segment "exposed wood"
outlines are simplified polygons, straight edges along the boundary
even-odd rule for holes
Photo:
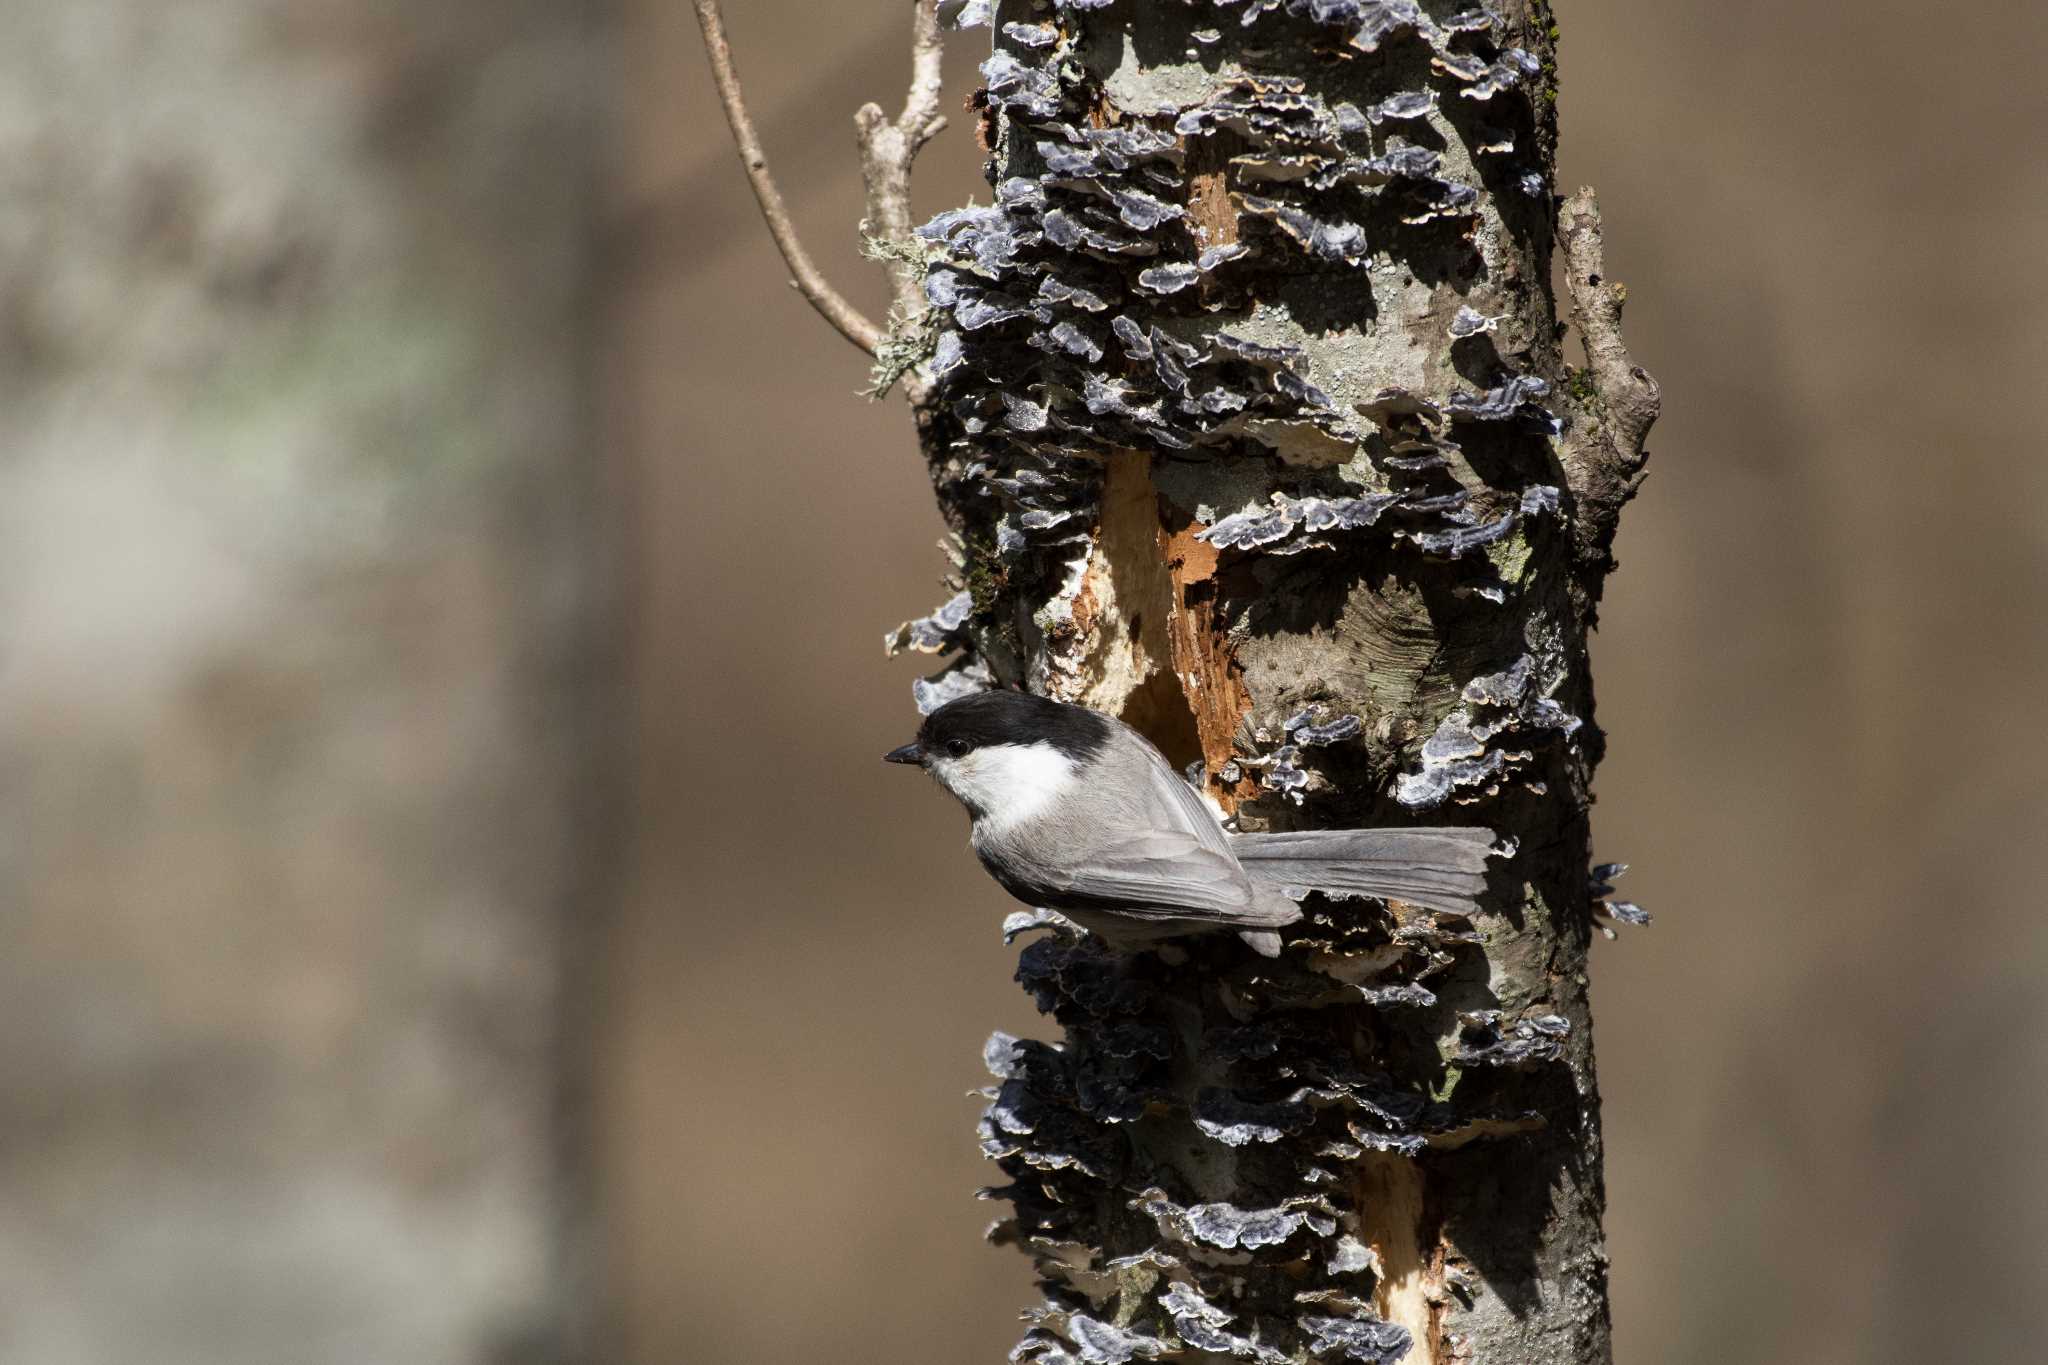
[[[1388,1153],[1366,1153],[1353,1166],[1357,1197],[1357,1236],[1376,1251],[1380,1268],[1373,1301],[1381,1317],[1408,1330],[1415,1343],[1402,1365],[1437,1365],[1442,1313],[1442,1252],[1426,1223],[1425,1182],[1421,1168],[1411,1159]]]
[[[1236,756],[1237,736],[1252,703],[1229,640],[1228,619],[1220,600],[1219,551],[1196,536],[1202,527],[1189,521],[1174,527],[1170,522],[1159,529],[1160,553],[1171,578],[1174,606],[1170,624],[1173,669],[1194,724],[1211,796],[1228,812],[1257,793],[1257,777],[1243,774],[1233,783],[1222,776]]]

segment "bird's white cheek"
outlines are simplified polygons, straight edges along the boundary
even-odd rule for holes
[[[1048,743],[1028,745],[996,745],[977,749],[962,757],[937,759],[931,767],[934,775],[970,807],[984,823],[1001,827],[1034,817],[1071,793],[1078,777],[1069,758]]]

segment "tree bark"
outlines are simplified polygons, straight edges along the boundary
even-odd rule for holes
[[[1637,485],[1657,390],[1620,347],[1620,291],[1600,277],[1598,216],[1587,194],[1560,210],[1553,184],[1555,32],[1543,0],[1511,0],[1490,10],[1389,0],[1187,0],[1183,3],[1006,0],[964,7],[996,32],[980,109],[996,203],[944,213],[922,229],[935,343],[917,421],[941,506],[959,538],[959,596],[899,638],[958,658],[918,689],[921,706],[981,685],[1021,686],[1118,715],[1150,735],[1243,830],[1456,823],[1491,827],[1504,847],[1483,912],[1467,920],[1397,903],[1311,899],[1278,964],[1221,935],[1122,958],[1038,915],[1017,978],[1065,1031],[1058,1045],[995,1036],[983,1144],[1008,1177],[996,1236],[1031,1254],[1045,1294],[1015,1358],[1044,1364],[1137,1359],[1597,1363],[1609,1359],[1598,1107],[1586,990],[1587,950],[1604,890],[1589,874],[1589,782],[1600,753],[1586,648],[1619,508]],[[1549,280],[1561,245],[1590,365],[1568,370]]]

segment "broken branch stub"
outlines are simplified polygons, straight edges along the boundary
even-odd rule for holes
[[[940,109],[943,48],[937,0],[912,0],[912,77],[902,112],[892,121],[876,103],[865,104],[855,114],[856,137],[865,192],[863,234],[898,248],[888,253],[894,296],[892,327],[903,328],[924,310],[921,263],[914,254],[901,249],[912,242],[911,187],[913,166],[919,150],[947,125]]]
[[[1648,452],[1644,442],[1661,409],[1661,392],[1655,380],[1633,361],[1620,332],[1627,289],[1606,276],[1602,219],[1594,191],[1584,187],[1562,204],[1557,229],[1572,304],[1571,321],[1579,332],[1587,362],[1584,382],[1567,386],[1578,417],[1566,446],[1564,464],[1575,502],[1581,572],[1590,599],[1597,600],[1601,580],[1611,568],[1611,547],[1622,506],[1636,493],[1644,475]]]

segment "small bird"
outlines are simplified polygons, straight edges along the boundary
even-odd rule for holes
[[[1483,828],[1452,827],[1233,834],[1153,745],[1130,726],[1090,709],[1020,692],[990,690],[955,699],[929,713],[915,740],[884,755],[887,762],[920,765],[966,807],[972,818],[971,845],[990,875],[1020,902],[1058,911],[1120,950],[1159,939],[1214,930],[1235,930],[1256,951],[1271,958],[1281,951],[1277,928],[1303,917],[1286,888],[1393,898],[1452,913],[1473,913],[1494,835]]]

